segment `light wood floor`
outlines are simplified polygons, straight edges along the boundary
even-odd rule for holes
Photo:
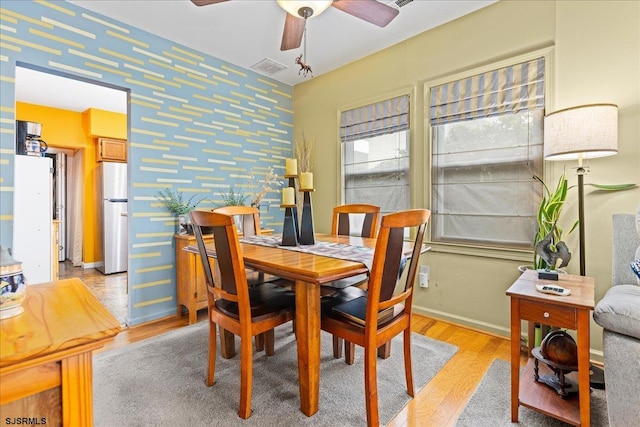
[[[460,349],[439,372],[389,424],[390,427],[407,426],[453,426],[488,368],[494,359],[510,360],[510,340],[426,317],[414,315],[412,326],[413,331],[435,339],[455,345]],[[99,351],[104,351],[125,346],[187,325],[187,316],[162,319],[132,327],[125,327],[115,340]],[[112,275],[105,276],[94,270],[84,270],[80,276],[106,307],[122,307],[122,300],[126,301],[126,278],[124,288],[120,279]],[[199,310],[198,321],[206,321],[207,315],[206,310]],[[67,274],[78,273],[73,269],[68,269]],[[524,354],[520,362],[527,361]],[[420,361],[414,360],[414,365]]]

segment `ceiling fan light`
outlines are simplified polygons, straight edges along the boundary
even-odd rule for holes
[[[301,16],[299,11],[304,8],[310,8],[313,12],[311,16],[317,16],[327,9],[332,4],[333,0],[277,0],[278,5],[287,12],[292,15],[296,17]]]

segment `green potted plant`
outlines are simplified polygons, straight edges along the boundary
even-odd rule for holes
[[[568,192],[573,186],[569,187],[564,173],[559,179],[556,187],[553,192],[539,176],[532,177],[543,185],[544,195],[539,207],[537,215],[538,230],[534,240],[534,268],[553,270],[567,266],[571,256],[563,239],[571,233],[579,225],[579,220],[574,221],[568,232],[564,232],[558,223]],[[620,191],[634,188],[637,184],[599,184],[589,183],[584,186],[589,186],[601,191]],[[562,264],[556,265],[559,259],[563,260]]]
[[[197,199],[197,195],[193,195],[186,200],[183,192],[179,191],[174,191],[166,187],[155,195],[156,199],[170,212],[178,216],[179,222],[179,234],[193,234],[193,230],[190,219],[188,214],[197,207],[198,204],[204,200],[204,197]]]
[[[543,269],[556,270],[557,266],[557,260],[562,259],[561,267],[567,266],[571,256],[563,239],[573,231],[578,225],[578,220],[575,221],[568,232],[564,233],[558,222],[563,207],[566,201],[567,193],[569,188],[567,180],[564,174],[559,178],[556,189],[552,192],[543,180],[537,176],[532,177],[543,185],[544,194],[538,210],[537,217],[538,229],[534,241],[534,261],[533,265],[535,269]]]
[[[247,200],[249,196],[243,192],[235,192],[233,186],[231,186],[228,192],[220,192],[222,199],[222,203],[218,204],[219,207],[226,206],[241,206],[245,205]]]

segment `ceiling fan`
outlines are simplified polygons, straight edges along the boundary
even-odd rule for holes
[[[383,28],[392,21],[400,11],[375,0],[317,0],[313,1],[283,0],[277,0],[279,6],[287,12],[280,50],[283,51],[298,48],[301,44],[307,18],[318,15],[331,6],[358,18]],[[191,0],[197,7],[225,2],[229,0]]]

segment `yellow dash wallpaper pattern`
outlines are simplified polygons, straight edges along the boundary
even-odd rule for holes
[[[44,1],[3,1],[0,5],[0,243],[7,248],[13,246],[13,191],[15,147],[15,68],[19,66],[99,83],[128,92],[129,236],[129,324],[133,325],[174,314],[176,310],[176,275],[174,234],[177,220],[156,202],[155,193],[166,188],[205,198],[199,208],[211,208],[222,203],[221,193],[230,191],[250,193],[258,187],[256,183],[272,166],[278,175],[284,175],[284,159],[292,156],[293,122],[292,87],[286,85],[69,3]],[[261,209],[264,226],[278,230],[282,223],[278,192],[274,191],[266,196],[267,206]]]

